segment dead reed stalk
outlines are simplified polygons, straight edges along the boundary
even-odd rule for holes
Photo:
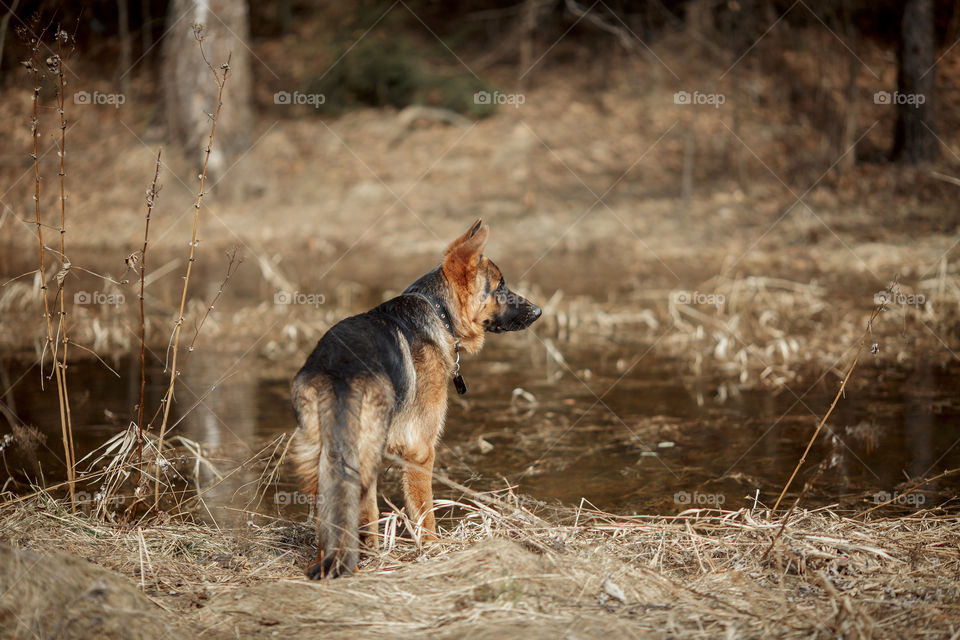
[[[69,401],[67,395],[65,376],[66,360],[61,363],[54,334],[47,283],[45,257],[46,247],[43,240],[43,224],[41,216],[39,150],[40,124],[39,117],[40,87],[40,49],[45,29],[31,39],[31,58],[27,65],[28,70],[32,72],[34,81],[33,98],[33,114],[31,123],[32,143],[32,157],[34,170],[34,190],[35,220],[39,252],[39,273],[44,312],[46,339],[41,356],[41,388],[43,379],[42,364],[44,354],[49,347],[53,358],[53,372],[57,386],[61,431],[71,504],[75,503],[75,463],[73,455],[72,429],[69,423]],[[62,124],[60,153],[61,157],[61,259],[64,263],[63,268],[67,269],[66,260],[63,254],[65,210],[64,187],[64,150],[66,129],[63,113],[63,83],[57,89],[59,110]],[[61,304],[61,314],[65,315],[62,296],[62,278],[58,294]],[[57,69],[62,66],[58,56],[56,63]],[[61,31],[57,29],[58,41]]]
[[[229,72],[231,55],[220,67],[222,75],[209,63],[203,51],[203,38],[199,26],[195,26],[195,36],[199,44],[201,55],[213,74],[219,88],[216,109],[211,118],[211,126],[208,143],[205,149],[204,161],[200,176],[200,189],[197,196],[190,249],[177,320],[173,332],[170,349],[172,353],[169,360],[170,379],[163,401],[163,413],[157,450],[158,461],[162,454],[163,444],[169,417],[169,412],[173,399],[176,377],[178,373],[177,362],[180,335],[184,320],[184,313],[192,268],[195,258],[195,251],[198,244],[198,226],[208,164],[215,134],[217,120],[221,111],[224,86]],[[160,485],[159,472],[155,480],[154,493],[154,508],[159,503]]]
[[[145,353],[146,349],[144,296],[146,261],[150,223],[152,212],[159,190],[157,186],[157,182],[161,165],[161,151],[158,151],[155,168],[155,174],[150,187],[146,193],[146,212],[144,236],[144,241],[139,262],[140,287],[139,294],[140,326],[140,390],[137,410],[138,440],[138,469],[142,469],[143,425],[143,410],[145,398]]]
[[[46,62],[57,78],[56,98],[60,132],[59,153],[59,167],[60,209],[59,248],[61,267],[56,276],[58,284],[57,294],[60,312],[60,324],[58,332],[62,345],[60,360],[62,364],[62,382],[67,432],[70,451],[69,459],[72,467],[75,466],[76,457],[73,438],[71,408],[69,403],[68,380],[67,372],[68,348],[67,315],[65,299],[65,280],[70,268],[70,261],[66,258],[65,247],[66,225],[65,227],[67,197],[65,181],[66,174],[65,167],[67,122],[65,116],[65,101],[66,83],[64,75],[64,60],[63,43],[70,40],[70,35],[58,26],[55,35],[57,46],[57,54]]]
[[[879,503],[863,511],[855,516],[859,518],[888,505],[903,497],[911,494],[917,491],[922,487],[932,483],[960,472],[960,468],[952,468],[944,471],[934,476],[917,482],[914,486],[907,490],[898,493],[887,500]]]
[[[783,488],[772,509],[771,514],[776,511],[784,496],[789,489],[796,475],[803,464],[818,435],[829,418],[843,393],[850,378],[860,359],[868,336],[872,329],[873,323],[886,306],[886,298],[874,307],[860,340],[857,352],[841,383],[839,388],[829,408],[812,435],[801,457]],[[886,291],[892,292],[897,283],[893,283]]]
[[[228,262],[224,279],[222,280],[214,297],[207,306],[204,314],[197,325],[192,339],[186,351],[182,365],[185,366],[190,356],[195,350],[196,343],[200,333],[207,319],[222,295],[226,286],[244,260],[242,256],[238,257],[238,247],[234,246],[227,254]]]

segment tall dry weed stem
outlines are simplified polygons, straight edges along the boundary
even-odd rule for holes
[[[221,65],[219,73],[208,61],[203,51],[203,35],[199,26],[195,26],[194,32],[204,60],[211,71],[219,88],[216,109],[211,116],[211,126],[208,143],[205,149],[203,166],[200,175],[200,188],[197,196],[189,254],[178,314],[168,350],[168,365],[170,376],[167,390],[163,399],[163,412],[157,449],[158,469],[162,456],[164,440],[168,423],[170,407],[173,401],[176,378],[179,372],[177,367],[180,335],[184,321],[184,314],[192,269],[198,244],[199,221],[208,164],[216,130],[216,124],[223,105],[223,92],[230,67],[230,55],[227,62]],[[154,489],[154,507],[159,503],[160,491],[160,473],[156,474]]]
[[[35,221],[39,252],[39,276],[43,306],[46,337],[41,356],[41,386],[43,381],[42,362],[48,348],[53,360],[53,374],[56,380],[62,439],[71,504],[74,504],[76,474],[69,401],[66,382],[67,354],[66,312],[64,297],[64,283],[69,264],[65,256],[65,224],[66,206],[65,183],[65,155],[66,123],[64,109],[65,82],[63,72],[61,37],[67,35],[59,28],[57,32],[58,54],[45,61],[49,68],[58,77],[57,100],[61,131],[59,144],[60,166],[59,170],[61,211],[60,236],[60,257],[62,266],[57,275],[58,286],[57,297],[60,306],[58,328],[54,331],[47,281],[45,254],[47,249],[43,239],[43,225],[41,211],[41,182],[39,149],[40,127],[39,115],[40,91],[40,48],[45,30],[31,39],[31,59],[26,65],[34,79],[32,120],[31,124],[34,177],[34,199]],[[57,348],[62,340],[62,350]]]
[[[143,429],[143,411],[145,399],[146,370],[146,349],[144,295],[146,263],[150,223],[153,210],[159,190],[157,185],[161,164],[161,152],[158,150],[155,168],[155,174],[150,187],[146,193],[146,212],[144,232],[144,241],[139,260],[139,274],[140,286],[139,293],[140,331],[140,383],[139,400],[137,408],[138,444],[138,469],[142,469]]]

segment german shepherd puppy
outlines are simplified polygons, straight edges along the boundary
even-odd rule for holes
[[[486,332],[496,333],[526,329],[541,315],[541,309],[508,289],[499,268],[482,254],[490,230],[479,220],[445,250],[442,263],[411,285],[400,295],[367,312],[340,321],[326,332],[292,382],[292,398],[299,425],[292,446],[292,459],[305,491],[315,497],[318,541],[318,556],[306,573],[310,578],[333,577],[354,571],[358,562],[361,530],[364,543],[374,549],[378,543],[377,477],[384,451],[404,459],[403,489],[407,513],[412,520],[422,523],[424,540],[435,540],[435,520],[432,510],[432,473],[436,446],[444,425],[447,406],[447,382],[452,376],[459,393],[467,391],[459,374],[460,348],[472,354],[481,350]]]

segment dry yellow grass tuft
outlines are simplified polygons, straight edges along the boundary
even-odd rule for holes
[[[828,510],[798,511],[771,548],[782,522],[765,511],[689,511],[674,517],[629,516],[541,505],[507,491],[440,503],[442,542],[419,549],[415,540],[387,534],[384,550],[366,559],[356,576],[319,583],[305,580],[302,571],[313,549],[308,526],[252,515],[243,529],[233,530],[182,522],[154,522],[135,527],[116,526],[75,514],[45,494],[0,508],[0,620],[17,635],[79,637],[142,625],[220,637],[273,634],[279,637],[430,635],[434,637],[504,637],[518,634],[588,636],[603,634],[685,637],[947,637],[956,632],[956,612],[960,602],[960,519],[928,511],[901,518],[857,519]],[[386,532],[402,531],[403,515],[392,511],[383,518]],[[59,616],[37,615],[55,606]]]

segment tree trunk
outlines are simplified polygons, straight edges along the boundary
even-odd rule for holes
[[[527,73],[530,69],[533,61],[533,55],[534,33],[536,28],[538,7],[538,0],[526,0],[522,9],[522,36],[520,42],[520,53],[519,80],[517,86],[517,91],[523,94],[527,89]]]
[[[217,70],[231,55],[230,70],[225,86],[222,111],[216,125],[216,137],[209,161],[208,176],[214,183],[250,148],[253,123],[251,100],[252,77],[250,62],[248,9],[245,0],[171,0],[167,19],[167,34],[164,39],[162,74],[168,139],[182,148],[190,159],[201,164],[211,125],[209,114],[216,112],[218,87],[210,69],[204,61],[194,35],[194,23],[203,26],[203,51],[210,64]]]
[[[141,56],[145,56],[148,52],[152,44],[152,19],[150,11],[150,4],[149,0],[141,0]]]
[[[898,66],[898,92],[895,98],[897,117],[893,154],[894,158],[904,164],[917,164],[930,161],[936,158],[938,151],[934,117],[935,41],[933,0],[907,0],[902,20]]]
[[[844,121],[841,136],[839,153],[843,155],[839,165],[842,170],[850,170],[856,165],[856,149],[852,148],[855,143],[858,124],[857,112],[859,93],[857,84],[860,62],[854,52],[858,50],[858,32],[853,22],[852,9],[852,0],[843,0],[843,10],[844,36],[847,46],[852,50],[847,53],[847,79]]]
[[[128,0],[117,0],[118,31],[121,47],[119,65],[117,73],[119,80],[119,91],[130,100],[130,70],[132,66],[131,36],[129,28],[129,21]]]
[[[716,40],[716,32],[713,19],[714,4],[713,0],[692,0],[685,5],[685,13],[684,20],[688,46],[692,47],[695,55],[713,55],[714,52],[709,51],[707,44]]]
[[[3,54],[7,31],[10,20],[16,11],[20,0],[14,0],[6,13],[0,21],[0,69],[2,69]]]

